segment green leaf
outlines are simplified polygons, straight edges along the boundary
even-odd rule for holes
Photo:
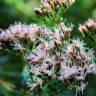
[[[66,88],[63,92],[61,92],[54,96],[75,96],[76,92],[75,93],[75,89],[70,90]]]

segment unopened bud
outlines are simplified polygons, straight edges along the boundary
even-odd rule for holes
[[[79,25],[79,28],[78,29],[80,33],[84,36],[86,35],[83,33],[88,31],[88,30],[85,25]]]

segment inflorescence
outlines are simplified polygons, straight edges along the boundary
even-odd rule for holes
[[[96,38],[95,40],[96,36],[95,33],[96,35],[96,20],[92,19],[88,19],[84,24],[80,24],[78,29],[80,33],[84,36],[86,35],[84,34],[86,34],[92,37],[95,42],[96,42]]]
[[[50,80],[54,79],[62,82],[63,84],[66,80],[67,81],[71,83],[72,78],[75,81],[80,83],[78,87],[78,85],[73,85],[82,89],[82,84],[85,84],[86,78],[89,74],[95,74],[96,72],[95,64],[94,59],[95,59],[93,50],[89,48],[87,48],[85,43],[82,41],[78,39],[72,39],[70,38],[73,30],[73,26],[65,26],[62,22],[58,27],[54,28],[50,29],[50,28],[43,26],[42,27],[35,24],[25,25],[26,24],[17,23],[16,24],[9,26],[9,28],[5,30],[1,30],[0,33],[0,50],[7,49],[9,50],[21,52],[25,54],[26,52],[26,55],[24,59],[27,61],[28,65],[28,69],[27,69],[30,75],[30,79],[33,81],[34,76],[36,78],[34,82],[32,82],[32,83],[26,80],[27,83],[26,83],[31,89],[32,90],[36,88],[38,86],[40,86],[40,88]],[[94,20],[90,20],[90,18],[83,26],[83,28],[80,24],[79,30],[80,32],[87,31],[89,27],[95,29],[96,27],[96,23]]]
[[[66,39],[68,39],[71,35],[72,30],[72,26],[65,26],[63,23],[61,27],[61,24],[58,29],[55,30],[54,28],[54,30],[43,26],[44,27],[37,26],[39,25],[33,24],[27,25],[19,23],[16,23],[16,24],[9,26],[9,28],[5,30],[1,30],[0,33],[0,47],[1,51],[3,49],[14,49],[18,51],[23,51],[28,49],[29,47],[30,51],[33,47],[41,45],[39,46],[42,46],[44,48],[45,45],[46,49],[49,48],[47,49],[54,49],[55,45],[59,45],[62,44],[62,43],[64,40],[66,34]],[[25,43],[27,44],[24,44]],[[50,48],[49,47],[50,45]]]
[[[57,12],[60,8],[61,6],[65,8],[67,8],[75,2],[75,0],[41,0],[42,6],[41,4],[40,8],[36,8],[35,11],[35,12],[40,15],[45,14],[49,15],[53,12]]]

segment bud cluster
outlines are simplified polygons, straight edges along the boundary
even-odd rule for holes
[[[75,2],[75,0],[41,0],[42,5],[41,6],[40,8],[36,8],[35,11],[37,14],[50,14],[54,11],[56,11],[57,12],[60,8],[60,6],[64,6],[64,8],[68,8],[67,7]]]
[[[88,19],[84,24],[80,24],[78,29],[80,33],[81,33],[84,37],[85,33],[89,35],[90,36],[95,40],[96,36],[95,37],[96,32],[95,34],[96,28],[96,20],[92,19]]]

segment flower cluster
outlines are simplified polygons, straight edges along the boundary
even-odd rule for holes
[[[37,14],[50,14],[54,11],[59,11],[57,10],[61,7],[59,6],[64,6],[64,8],[65,8],[74,3],[76,1],[74,0],[43,0],[41,1],[42,5],[40,8],[36,8],[35,11]]]
[[[93,51],[88,49],[86,53],[86,48],[84,48],[84,43],[82,42],[79,41],[81,40],[72,40],[72,43],[71,44],[69,43],[65,51],[64,56],[62,56],[64,61],[63,62],[61,65],[60,74],[61,74],[60,77],[61,80],[72,78],[74,77],[74,79],[79,80],[85,80],[87,74],[93,73],[94,74],[96,70],[95,71],[94,58]],[[90,73],[89,71],[90,69]]]
[[[47,51],[47,52],[40,47],[40,46],[38,47],[30,53],[29,54],[27,58],[30,66],[29,71],[31,75],[29,76],[33,77],[36,76],[38,78],[35,82],[31,84],[31,89],[33,89],[39,86],[42,88],[42,84],[45,84],[47,80],[55,79],[63,82],[67,80],[69,80],[70,83],[71,81],[71,79],[81,82],[85,81],[87,75],[88,76],[90,74],[95,74],[96,72],[95,64],[94,59],[94,57],[92,49],[89,49],[85,47],[85,43],[84,43],[78,39],[73,39],[68,41],[65,48],[64,48],[62,52],[58,51],[57,52],[55,55]],[[44,78],[44,76],[46,77],[47,75],[47,79]],[[56,51],[55,49],[54,51]]]
[[[59,43],[59,45],[63,42],[65,34],[68,35],[66,34],[70,34],[71,36],[72,28],[73,27],[69,27],[64,25],[60,26],[62,25],[58,26],[61,28],[56,29],[58,30],[52,29],[52,30],[46,27],[45,26],[41,27],[35,24],[25,25],[26,24],[17,23],[16,24],[9,26],[9,28],[5,30],[1,30],[0,35],[0,49],[4,49],[9,48],[17,50],[22,51],[26,50],[26,47],[30,49],[31,49],[35,46],[39,46],[38,45],[42,46],[43,49],[45,45],[46,49],[45,47],[46,51],[47,49],[51,49],[55,47],[56,43],[58,45]],[[68,37],[67,35],[66,37]],[[56,32],[53,32],[54,31]]]
[[[0,41],[13,41],[19,38],[21,38],[19,39],[25,38],[23,39],[28,38],[30,37],[30,35],[34,37],[34,35],[38,30],[39,27],[37,25],[33,24],[29,25],[25,25],[20,23],[16,23],[16,24],[9,26],[9,28],[3,31],[1,31],[0,36]]]
[[[12,49],[18,51],[23,54],[25,60],[27,61],[28,65],[25,66],[28,66],[27,72],[28,70],[30,77],[25,79],[31,79],[31,82],[26,80],[28,82],[26,83],[32,90],[38,87],[39,86],[42,88],[43,85],[54,79],[59,81],[62,82],[69,81],[71,85],[71,80],[73,79],[74,81],[81,82],[85,81],[86,77],[90,74],[95,74],[96,72],[95,64],[94,59],[94,53],[92,49],[86,48],[86,44],[78,39],[70,39],[72,31],[73,31],[73,25],[66,26],[62,23],[59,25],[51,29],[47,27],[43,26],[42,27],[35,24],[25,25],[26,24],[16,23],[16,24],[9,26],[9,28],[5,30],[0,30],[0,50],[2,49],[6,49],[6,48],[10,50]],[[96,22],[88,20],[85,24],[87,25],[83,28],[87,30],[90,26],[91,29],[91,27],[95,29],[96,26],[95,25]],[[79,85],[80,88],[83,85]],[[88,23],[91,22],[91,25]]]

